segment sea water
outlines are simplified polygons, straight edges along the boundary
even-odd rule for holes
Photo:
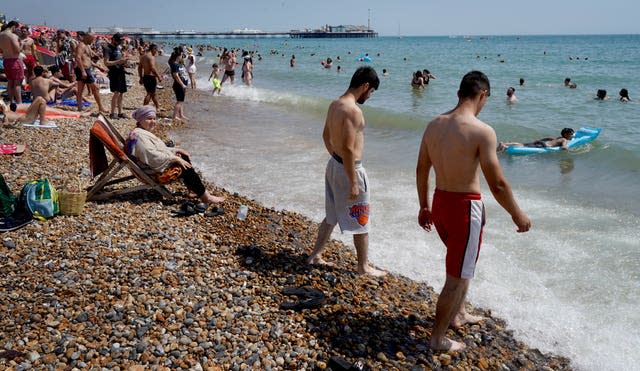
[[[563,127],[594,126],[604,128],[597,141],[571,152],[515,157],[500,155],[500,162],[522,209],[530,216],[533,226],[530,232],[518,235],[509,215],[497,204],[483,182],[483,193],[488,219],[479,263],[468,294],[469,301],[505,319],[520,339],[539,349],[570,357],[577,368],[585,370],[626,370],[635,368],[640,361],[640,202],[638,198],[640,175],[640,35],[600,36],[383,37],[368,40],[286,39],[253,39],[171,40],[194,45],[201,43],[258,51],[263,59],[254,58],[254,87],[243,86],[238,68],[235,85],[223,84],[222,96],[211,96],[210,67],[218,58],[210,51],[198,60],[199,92],[188,96],[185,110],[192,122],[175,135],[194,155],[195,165],[215,184],[249,196],[269,206],[299,212],[318,222],[324,217],[324,168],[329,157],[320,138],[329,102],[344,92],[355,69],[364,64],[356,59],[368,53],[377,72],[390,71],[363,109],[366,120],[364,164],[368,172],[372,191],[372,228],[370,239],[370,259],[380,267],[441,288],[444,281],[444,249],[435,232],[426,233],[417,226],[418,206],[415,183],[415,166],[422,133],[429,119],[456,106],[456,91],[462,76],[473,68],[485,72],[491,80],[491,95],[479,118],[493,126],[500,140],[527,141],[558,134]],[[410,88],[412,72],[426,68],[436,77],[423,91]],[[506,89],[514,85],[519,102],[506,104]],[[628,88],[632,101],[624,104],[618,100],[618,90]],[[611,100],[594,100],[597,89],[606,89]],[[335,64],[327,70],[319,63],[330,56]],[[578,89],[565,88],[562,82],[568,76]],[[296,68],[288,66],[291,55],[296,55]],[[350,237],[337,234],[333,236],[351,244]]]

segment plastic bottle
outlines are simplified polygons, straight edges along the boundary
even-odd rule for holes
[[[240,205],[240,206],[237,213],[237,218],[240,220],[245,220],[247,216],[248,212],[248,206],[244,205]]]

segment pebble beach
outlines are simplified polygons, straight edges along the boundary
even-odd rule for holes
[[[570,359],[551,354],[544,354],[515,339],[506,322],[492,316],[490,309],[468,307],[469,312],[488,317],[482,324],[448,330],[450,338],[467,343],[466,351],[450,353],[432,352],[428,347],[438,289],[393,273],[382,279],[356,275],[354,248],[332,240],[327,248],[326,259],[336,263],[336,267],[310,267],[304,263],[317,233],[317,224],[294,211],[276,210],[211,183],[207,184],[211,194],[225,196],[224,215],[175,217],[173,213],[187,197],[186,188],[177,182],[168,186],[175,198],[166,201],[150,190],[97,202],[87,202],[80,216],[59,215],[47,221],[36,221],[18,230],[1,234],[0,253],[0,368],[25,369],[102,369],[125,370],[162,369],[221,370],[326,370],[335,356],[350,364],[359,361],[372,370],[572,370]],[[0,170],[14,194],[29,180],[47,177],[59,189],[72,178],[88,182],[88,139],[93,117],[72,120],[57,120],[58,129],[0,128],[3,143],[24,143],[28,149],[20,156],[1,156]],[[296,300],[282,291],[290,287],[310,287],[323,292],[325,299],[319,306],[297,310],[279,308],[283,302]],[[145,92],[136,83],[124,97],[126,114],[140,106]],[[170,117],[174,99],[170,87],[160,90],[161,116]],[[125,135],[136,125],[132,118],[111,121]],[[237,220],[236,211],[241,203],[250,207],[246,220]],[[180,125],[160,119],[158,127],[164,134]],[[101,99],[107,108],[112,95],[104,94]],[[188,143],[176,144],[189,150]]]

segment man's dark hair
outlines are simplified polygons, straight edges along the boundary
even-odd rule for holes
[[[9,28],[14,27],[18,27],[19,25],[19,23],[17,21],[13,20],[11,21],[3,26],[2,25],[1,31],[3,31]]]
[[[374,88],[376,90],[379,88],[380,81],[375,71],[372,67],[364,66],[357,69],[354,73],[351,80],[349,87],[350,89],[359,87],[365,83],[369,83],[370,87]]]
[[[34,67],[33,71],[36,77],[42,76],[43,72],[44,72],[44,68],[42,66],[38,65]]]
[[[56,65],[51,65],[53,66],[49,66],[48,69],[50,72],[50,73],[54,74],[59,71],[60,71],[60,68]]]
[[[483,91],[486,91],[488,97],[490,94],[490,83],[488,78],[482,71],[475,71],[468,72],[462,79],[460,85],[458,94],[460,98],[470,98],[475,97]]]
[[[149,51],[153,51],[153,50],[158,48],[157,44],[153,43],[149,45],[148,49]]]
[[[566,134],[572,134],[574,133],[574,129],[570,128],[563,128],[561,132],[561,136],[565,137],[563,136]]]

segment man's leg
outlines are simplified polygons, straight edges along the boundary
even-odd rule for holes
[[[76,97],[77,105],[77,109],[78,111],[82,111],[83,102],[83,98],[84,84],[82,81],[78,80],[77,82]]]
[[[147,105],[150,102],[151,98],[151,93],[147,93],[145,96],[144,100],[143,101],[143,105]]]
[[[118,114],[121,115],[122,113],[123,101],[123,97],[124,93],[120,92],[119,95],[117,102]]]
[[[22,104],[21,85],[22,81],[16,80],[9,80],[7,85],[10,101],[12,98],[11,91],[13,91],[13,99],[15,100],[16,104]]]
[[[110,111],[111,115],[115,115],[118,99],[118,98],[121,94],[121,93],[116,91],[115,93],[114,91],[111,100],[111,109]]]
[[[332,263],[328,263],[322,258],[322,254],[330,237],[335,225],[331,225],[327,223],[325,217],[319,226],[317,238],[314,247],[314,249],[308,258],[307,263],[312,265],[316,264],[329,265],[333,265]]]
[[[381,270],[375,268],[368,263],[368,233],[364,233],[362,234],[354,234],[354,244],[356,249],[358,262],[357,265],[357,270],[359,274],[369,274],[376,277],[381,277],[386,275],[388,272]]]
[[[95,83],[90,83],[89,86],[92,92],[101,113],[107,113],[108,111],[104,109],[101,100],[98,87]]]
[[[433,328],[430,343],[431,349],[436,350],[455,351],[464,349],[466,345],[462,343],[451,340],[445,337],[447,329],[462,305],[463,305],[469,283],[469,280],[455,277],[447,274],[445,284],[439,297],[436,308],[435,324]]]
[[[160,109],[155,93],[149,93],[150,97],[156,108],[156,111],[159,111]],[[147,102],[148,104],[148,101]]]

